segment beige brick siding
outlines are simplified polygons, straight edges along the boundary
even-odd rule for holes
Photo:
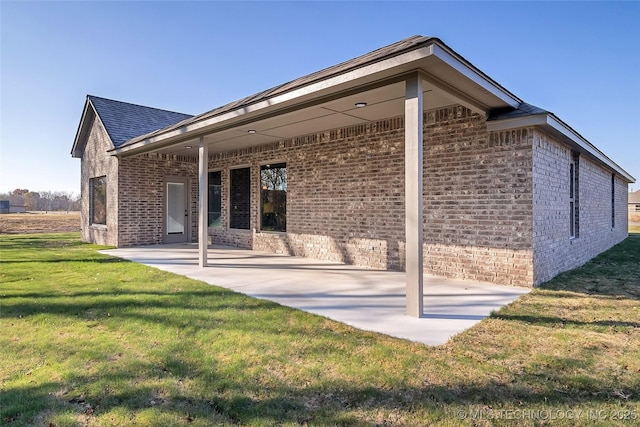
[[[92,242],[103,245],[118,246],[118,220],[117,216],[118,204],[118,159],[106,153],[112,146],[109,137],[102,123],[98,120],[93,120],[81,161],[81,239],[86,242]],[[101,177],[106,175],[107,183],[107,193],[106,200],[107,204],[106,227],[102,225],[90,225],[90,198],[89,183],[91,178]]]
[[[190,240],[197,241],[197,196],[198,192],[197,173],[197,164],[195,159],[181,156],[156,154],[146,154],[133,157],[120,159],[119,215],[120,229],[119,243],[121,247],[136,245],[158,244],[163,243],[165,210],[165,179],[172,177],[185,177],[189,179],[188,184],[190,195],[188,230]]]
[[[462,107],[457,107],[427,112],[425,119],[424,189],[425,199],[425,270],[443,276],[489,281],[498,283],[531,286],[533,279],[531,244],[531,190],[531,133],[528,129],[495,133],[487,132],[484,118]]]
[[[586,155],[579,156],[579,233],[577,238],[571,240],[569,228],[570,221],[569,210],[569,165],[572,154],[572,150],[541,131],[533,130],[533,183],[534,187],[533,216],[534,284],[538,285],[550,279],[561,272],[580,266],[599,253],[622,241],[627,235],[626,199],[627,184],[616,177],[616,221],[613,229],[611,218],[611,172],[599,166]]]
[[[571,150],[534,128],[488,133],[484,117],[458,106],[424,112],[424,272],[444,276],[527,286],[544,282],[560,272],[577,266],[627,236],[626,183],[616,178],[616,227],[611,227],[611,173],[584,156],[580,157],[580,236],[576,239],[569,239],[568,168]],[[221,170],[222,200],[221,226],[207,230],[213,243],[342,262],[380,269],[404,269],[404,120],[399,117],[345,128],[341,128],[249,148],[209,155],[209,170]],[[117,159],[105,153],[111,145],[99,121],[93,127],[82,162],[83,240],[121,246],[163,243],[166,177],[187,177],[190,191],[189,220],[191,241],[197,241],[198,164],[195,158],[171,155],[147,154]],[[260,165],[284,162],[288,165],[287,233],[261,232],[259,223]],[[229,170],[241,167],[251,167],[251,230],[229,229]],[[108,175],[108,226],[104,229],[88,227],[88,177]]]
[[[224,196],[222,206],[222,228],[209,230],[216,243],[245,245],[257,249],[350,263],[377,268],[402,268],[398,249],[399,241],[404,239],[404,175],[402,119],[392,119],[379,122],[330,131],[237,151],[213,155],[209,164],[211,170],[222,170],[222,182],[223,194],[228,195],[229,189],[228,178],[230,169],[240,166],[252,166],[251,231],[227,229],[229,210]],[[288,183],[287,206],[287,233],[259,233],[259,165],[282,161],[287,162]]]
[[[252,222],[250,231],[228,229],[228,207],[223,196],[222,227],[208,230],[214,242],[275,252],[350,263],[374,268],[404,269],[404,123],[401,117],[335,130],[267,145],[213,155],[209,163],[210,170],[221,170],[223,194],[228,194],[229,168],[250,165],[252,173]],[[451,107],[425,113],[424,203],[425,207],[425,270],[438,275],[530,286],[533,279],[531,244],[531,153],[530,134],[526,131],[508,132],[491,135],[487,132],[484,118],[462,107]],[[259,165],[285,161],[288,169],[287,233],[260,233],[259,228]]]

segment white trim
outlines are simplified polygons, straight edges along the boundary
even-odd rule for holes
[[[487,76],[482,74],[478,69],[462,61],[449,51],[437,44],[433,46],[433,54],[455,70],[494,96],[497,97],[515,109],[520,105],[522,101],[507,91]]]
[[[208,148],[208,144],[204,143],[204,138],[202,135],[199,140],[199,181],[198,230],[198,241],[199,263],[199,267],[207,267],[208,234]]]
[[[112,150],[112,155],[117,155],[133,150],[138,150],[152,144],[193,133],[204,132],[203,129],[210,128],[254,114],[280,107],[285,107],[296,102],[303,102],[303,98],[309,98],[354,82],[361,79],[369,79],[369,84],[376,74],[385,79],[384,74],[397,68],[400,74],[407,71],[411,64],[416,64],[419,68],[418,62],[431,56],[437,58],[502,102],[515,108],[519,106],[521,101],[459,56],[438,43],[433,39],[429,44],[346,72],[328,77],[249,105],[243,105],[233,110],[184,125],[179,128],[154,135],[129,145]],[[456,89],[452,95],[464,105],[477,112],[484,110],[484,106]],[[441,90],[451,87],[440,82],[438,86]],[[214,133],[216,129],[209,129],[208,133]],[[430,83],[434,78],[427,79]]]
[[[491,132],[536,126],[547,125],[547,114],[541,114],[539,115],[534,115],[500,120],[492,121],[487,121],[487,130]]]

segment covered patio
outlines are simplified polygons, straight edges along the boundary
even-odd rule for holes
[[[357,58],[328,68],[162,129],[129,140],[109,153],[122,158],[151,153],[197,159],[198,165],[197,210],[197,231],[198,251],[189,255],[197,257],[199,267],[219,266],[218,253],[206,254],[209,239],[208,206],[208,173],[211,169],[210,156],[235,150],[240,150],[348,126],[372,124],[389,117],[402,117],[404,133],[404,274],[385,273],[399,283],[404,282],[403,288],[394,291],[403,301],[405,315],[420,318],[426,312],[422,302],[430,295],[423,290],[424,202],[424,115],[427,110],[457,105],[481,115],[495,109],[517,108],[521,101],[482,73],[435,38],[415,36]],[[174,205],[173,200],[166,204],[176,207],[165,215],[179,221],[190,221],[186,205]],[[175,243],[174,236],[169,227],[165,227],[164,243]],[[178,228],[184,236],[188,235],[189,226],[181,223]],[[217,277],[215,272],[200,271],[202,277]],[[261,225],[254,218],[253,228],[260,230]],[[177,184],[186,189],[186,180]],[[402,329],[402,321],[392,328]],[[260,164],[270,163],[265,157]]]
[[[430,345],[443,345],[453,336],[469,328],[496,310],[530,291],[529,288],[510,287],[481,282],[449,279],[433,276],[425,276],[429,284],[423,291],[424,313],[419,317],[406,316],[406,285],[404,272],[367,269],[351,265],[221,246],[209,246],[208,251],[208,268],[199,268],[197,244],[171,244],[107,250],[101,252],[223,287],[257,298],[268,300],[345,323],[358,328]]]

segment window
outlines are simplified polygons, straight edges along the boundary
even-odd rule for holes
[[[103,177],[91,178],[89,183],[90,203],[89,208],[90,224],[94,225],[106,225],[106,188],[107,184],[106,180],[106,176],[101,176]]]
[[[287,171],[285,162],[280,164],[267,165],[261,166],[260,176],[261,180],[261,230],[266,231],[271,231],[286,232],[286,226]]]
[[[579,180],[579,159],[577,154],[574,154],[571,163],[570,161],[569,176],[569,201],[570,223],[570,238],[577,238],[579,234],[579,186],[578,188]]]
[[[612,174],[611,179],[611,224],[612,228],[615,228],[615,174]]]
[[[250,190],[250,168],[243,168],[239,169],[234,169],[230,171],[230,228],[239,229],[250,229],[250,209],[251,205]]]
[[[208,227],[221,227],[221,172],[219,171],[208,173]]]

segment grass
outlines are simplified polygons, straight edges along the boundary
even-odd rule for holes
[[[77,233],[0,236],[2,268],[0,272],[0,422],[10,426],[62,426],[359,425],[503,425],[634,425],[640,418],[640,236],[634,236],[579,269],[561,275],[439,347],[430,347],[359,330],[333,321],[98,253],[99,246],[80,244]]]

